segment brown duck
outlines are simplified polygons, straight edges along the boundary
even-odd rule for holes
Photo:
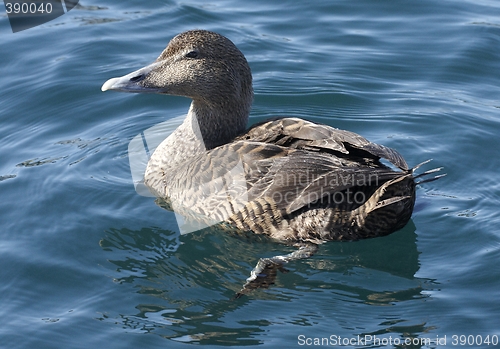
[[[288,255],[261,259],[248,279],[243,291],[272,283],[266,276],[272,275],[289,260],[309,257],[316,251],[317,245],[327,241],[354,240],[388,235],[405,226],[411,217],[415,201],[416,178],[441,170],[437,168],[415,176],[414,172],[421,164],[410,169],[403,157],[395,150],[369,141],[354,133],[297,118],[281,118],[257,124],[246,130],[253,97],[252,78],[250,68],[243,54],[229,39],[216,33],[203,30],[191,30],[175,36],[154,63],[129,74],[106,81],[101,89],[140,93],[156,93],[190,97],[192,101],[187,117],[182,124],[156,148],[148,163],[143,182],[155,196],[164,200],[167,206],[186,217],[188,221],[202,222],[205,226],[223,222],[223,226],[237,230],[265,234],[279,241],[295,244],[301,248]],[[380,159],[385,160],[393,166],[384,165]],[[420,182],[438,179],[441,175]]]

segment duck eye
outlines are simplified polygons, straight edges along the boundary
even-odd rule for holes
[[[198,52],[194,50],[189,52],[185,55],[185,57],[190,58],[197,58],[198,56]]]

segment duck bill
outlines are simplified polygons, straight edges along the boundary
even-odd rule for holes
[[[167,92],[163,89],[158,87],[150,86],[145,85],[142,81],[145,80],[149,73],[155,69],[161,62],[155,62],[151,64],[121,77],[112,78],[108,80],[102,85],[101,89],[104,93],[104,91],[112,90],[125,92],[136,93],[162,93]]]

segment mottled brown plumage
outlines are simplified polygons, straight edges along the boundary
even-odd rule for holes
[[[271,264],[280,264],[290,259],[308,257],[315,251],[309,246],[331,240],[352,240],[387,235],[403,227],[411,217],[415,200],[415,176],[401,155],[393,149],[373,143],[354,133],[296,118],[283,118],[261,123],[245,131],[253,96],[251,72],[245,57],[230,40],[218,34],[201,30],[194,30],[176,35],[153,64],[120,78],[111,79],[103,85],[103,90],[111,89],[132,92],[149,92],[185,96],[193,100],[185,122],[158,147],[150,159],[145,175],[145,183],[156,196],[165,199],[171,207],[189,219],[203,221],[207,226],[223,221],[238,229],[268,235],[278,240],[300,243],[304,245],[296,254],[267,260],[249,277],[249,284],[257,279],[258,270],[263,270]],[[382,164],[381,158],[393,164],[392,168]]]

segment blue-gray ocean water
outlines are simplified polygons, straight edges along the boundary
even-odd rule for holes
[[[0,348],[187,348],[191,345],[284,348],[315,346],[418,348],[493,346],[500,335],[500,182],[500,2],[496,0],[342,1],[201,1],[82,0],[77,8],[51,22],[13,35],[3,5],[0,9],[0,316]],[[292,252],[293,248],[266,240],[245,239],[218,232],[180,235],[174,215],[158,207],[153,199],[136,194],[130,172],[127,148],[132,138],[154,125],[185,113],[190,103],[186,98],[155,95],[137,95],[99,91],[104,80],[123,75],[152,62],[175,34],[194,27],[216,31],[230,38],[246,55],[254,74],[255,100],[250,122],[278,115],[302,117],[359,133],[369,139],[401,151],[411,166],[432,157],[426,169],[443,165],[446,178],[419,186],[417,205],[410,224],[391,236],[356,242],[324,244],[313,258],[288,264],[289,273],[278,275],[275,285],[232,301],[259,258]]]

